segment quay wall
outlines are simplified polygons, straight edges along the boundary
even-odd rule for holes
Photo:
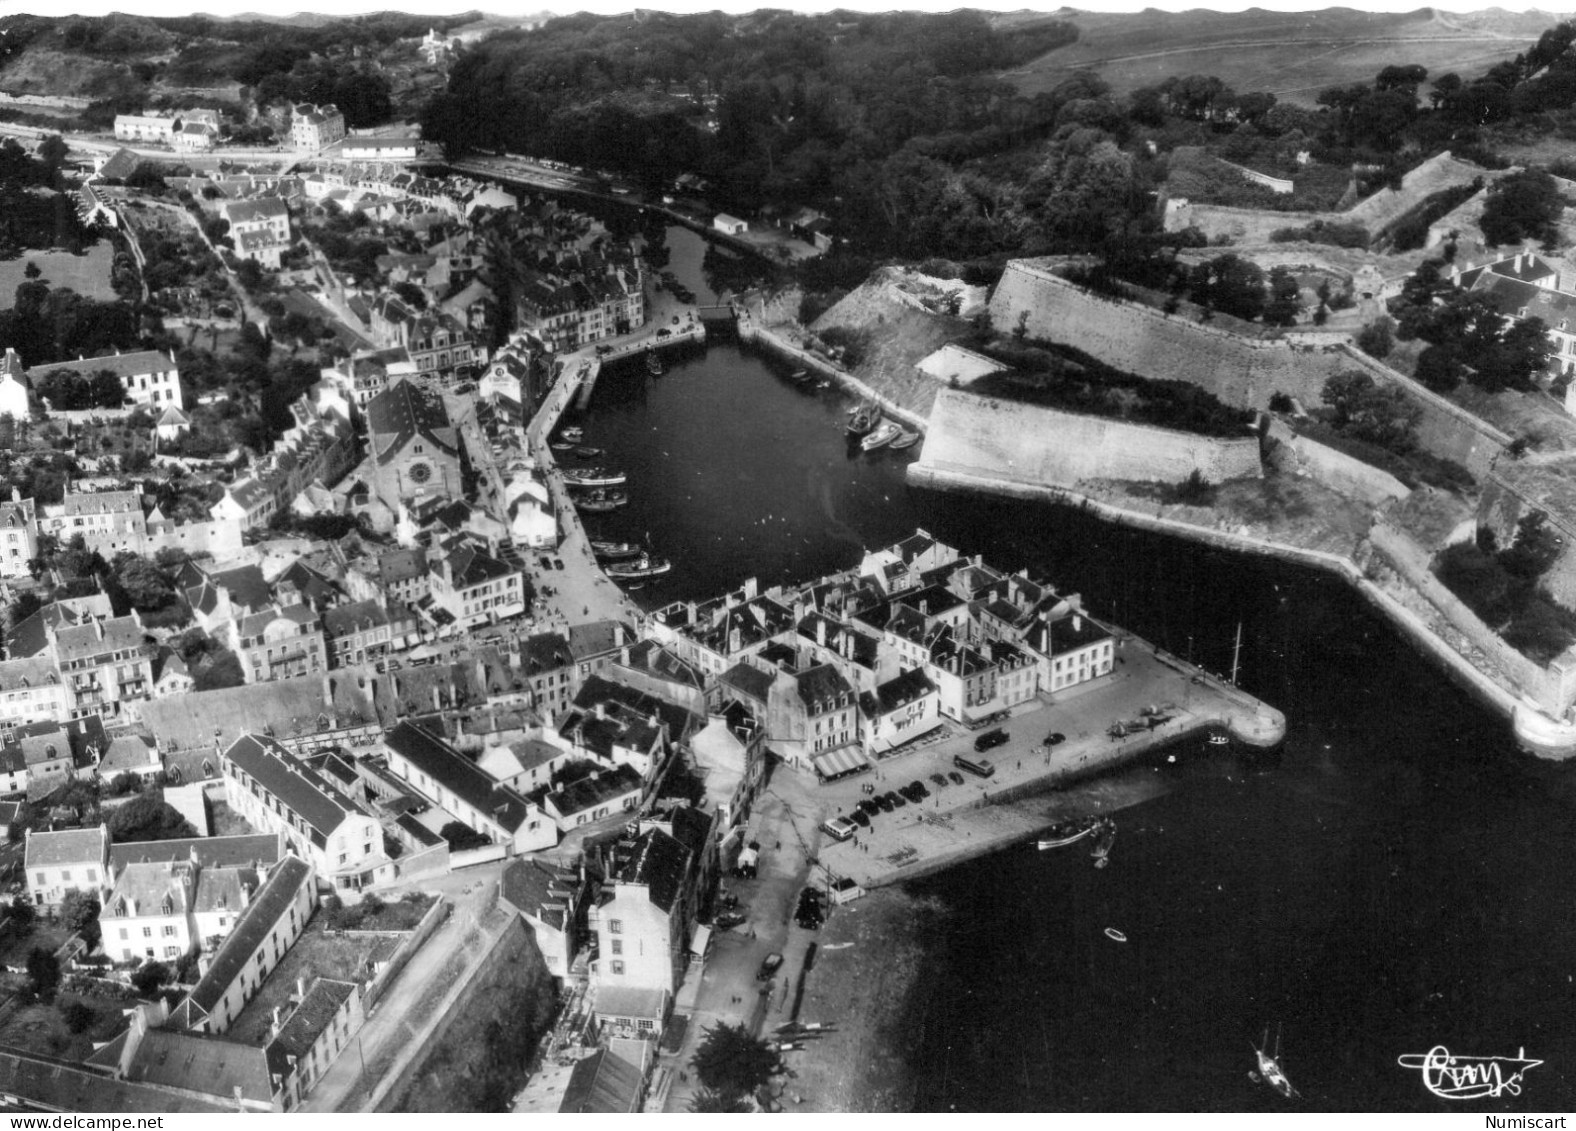
[[[832,361],[795,344],[751,318],[746,312],[741,312],[737,325],[738,336],[741,342],[758,346],[783,358],[795,366],[804,368],[832,380],[866,400],[878,403],[885,414],[903,421],[908,426],[926,432],[929,426],[926,418],[874,389]]]
[[[974,470],[1027,483],[1070,487],[1092,478],[1180,484],[1195,471],[1213,483],[1262,476],[1258,439],[1221,439],[1076,414],[944,388],[937,396],[921,464]]]
[[[1325,383],[1338,373],[1359,369],[1381,384],[1400,389],[1420,411],[1416,432],[1420,445],[1437,456],[1458,462],[1476,477],[1485,476],[1512,438],[1452,403],[1343,342],[1322,346],[1296,344],[1283,339],[1252,340],[1138,303],[1093,294],[1054,274],[1042,261],[1020,260],[1009,263],[991,301],[992,324],[1002,328],[1023,325],[1029,337],[1070,344],[1105,364],[1140,376],[1187,381],[1235,407],[1267,411],[1271,395],[1282,392],[1307,404],[1320,404]]]

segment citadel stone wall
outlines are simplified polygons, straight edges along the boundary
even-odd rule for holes
[[[1416,431],[1420,445],[1435,455],[1458,463],[1481,479],[1511,438],[1436,394],[1346,344],[1302,345],[1283,340],[1252,340],[1140,304],[1093,294],[1054,274],[1033,260],[1009,262],[990,304],[993,325],[1006,330],[1023,325],[1029,337],[1065,343],[1114,368],[1149,378],[1182,380],[1206,390],[1228,405],[1266,411],[1272,394],[1282,392],[1309,405],[1319,405],[1325,382],[1337,373],[1359,368],[1381,383],[1401,389],[1420,410]]]

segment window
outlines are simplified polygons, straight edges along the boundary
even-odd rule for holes
[[[69,869],[62,869],[61,876],[62,883],[68,883],[71,879],[71,873]]]
[[[613,975],[620,976],[624,974],[624,963],[620,961],[613,961],[611,964],[611,971]]]
[[[119,929],[119,938],[123,941],[128,940],[128,929],[124,927]]]
[[[609,920],[609,929],[612,934],[621,934],[622,926],[621,920]]]
[[[614,955],[622,955],[622,939],[613,939],[611,942],[611,953]]]
[[[45,873],[41,872],[37,874],[37,886],[44,886],[47,882]]]
[[[168,924],[163,926],[163,935],[167,937],[173,937],[177,934],[175,925],[171,924]]]
[[[142,928],[143,938],[152,938],[152,930],[151,926],[145,926]],[[149,953],[151,956],[152,952],[150,949]]]

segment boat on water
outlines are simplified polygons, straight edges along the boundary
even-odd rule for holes
[[[654,351],[646,353],[646,361],[648,372],[654,376],[660,376],[665,372],[660,358]]]
[[[1217,731],[1209,733],[1207,743],[1212,746],[1225,746],[1230,744],[1230,738],[1226,733]]]
[[[591,513],[605,513],[627,505],[629,500],[627,491],[604,489],[597,489],[576,499],[575,504],[577,509]]]
[[[572,468],[564,470],[562,474],[567,484],[572,487],[595,488],[623,486],[627,481],[627,475],[621,471],[610,471],[596,466],[596,468],[580,469]]]
[[[1097,839],[1091,850],[1090,855],[1095,861],[1095,868],[1103,868],[1108,866],[1110,853],[1116,838],[1117,829],[1115,821],[1108,817],[1101,819],[1096,826]]]
[[[574,452],[577,446],[575,443],[565,440],[550,441],[549,446],[552,451],[560,453],[570,453]]]
[[[671,564],[667,559],[651,557],[643,553],[636,561],[609,564],[604,572],[616,581],[643,581],[666,574],[671,570]]]
[[[617,542],[592,540],[590,544],[594,554],[599,560],[619,560],[637,557],[643,553],[643,549],[639,544],[627,542]]]
[[[560,441],[572,444],[577,444],[584,440],[584,436],[583,429],[577,426],[571,426],[561,430],[559,434]]]
[[[888,422],[884,422],[862,438],[861,447],[864,451],[873,451],[888,445],[900,435],[902,430],[895,424]]]
[[[795,370],[788,375],[788,380],[796,384],[802,384],[807,382],[811,378],[808,370],[802,368]]]
[[[604,454],[603,449],[595,447],[582,445],[573,446],[573,454],[582,459],[590,459],[599,457]]]
[[[920,436],[918,432],[902,431],[895,439],[890,442],[889,447],[894,450],[902,450],[911,447],[918,442]]]
[[[1100,822],[1096,819],[1091,818],[1080,821],[1066,822],[1053,826],[1046,831],[1046,835],[1037,841],[1037,848],[1042,851],[1070,845],[1082,840],[1093,834],[1100,826]]]
[[[1126,943],[1128,939],[1124,932],[1112,927],[1108,927],[1104,929],[1104,934],[1115,942]]]
[[[879,411],[871,406],[865,405],[850,412],[846,427],[847,434],[851,437],[862,437],[874,430],[879,420]]]
[[[1249,1072],[1250,1078],[1269,1084],[1277,1093],[1287,1099],[1295,1099],[1300,1095],[1292,1084],[1280,1063],[1280,1033],[1278,1028],[1273,1055],[1269,1050],[1269,1033],[1266,1027],[1262,1045],[1256,1046],[1257,1072]]]

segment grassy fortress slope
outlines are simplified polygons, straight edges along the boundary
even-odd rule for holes
[[[1053,274],[1045,261],[1021,260],[1009,264],[990,302],[992,321],[996,327],[1024,327],[1029,338],[1070,344],[1104,364],[1144,377],[1177,379],[1196,385],[1233,407],[1267,410],[1272,394],[1281,392],[1310,404],[1318,404],[1326,381],[1339,372],[1360,368],[1382,382],[1401,388],[1422,410],[1416,431],[1420,443],[1435,455],[1459,463],[1478,478],[1486,475],[1498,454],[1511,442],[1508,436],[1344,343],[1315,346],[1292,344],[1283,339],[1251,340],[1137,304],[1094,295]]]
[[[1222,439],[1076,414],[945,389],[937,396],[920,465],[925,470],[955,471],[1029,484],[1071,488],[1093,479],[1179,483],[1196,471],[1211,483],[1261,476],[1258,438]]]

